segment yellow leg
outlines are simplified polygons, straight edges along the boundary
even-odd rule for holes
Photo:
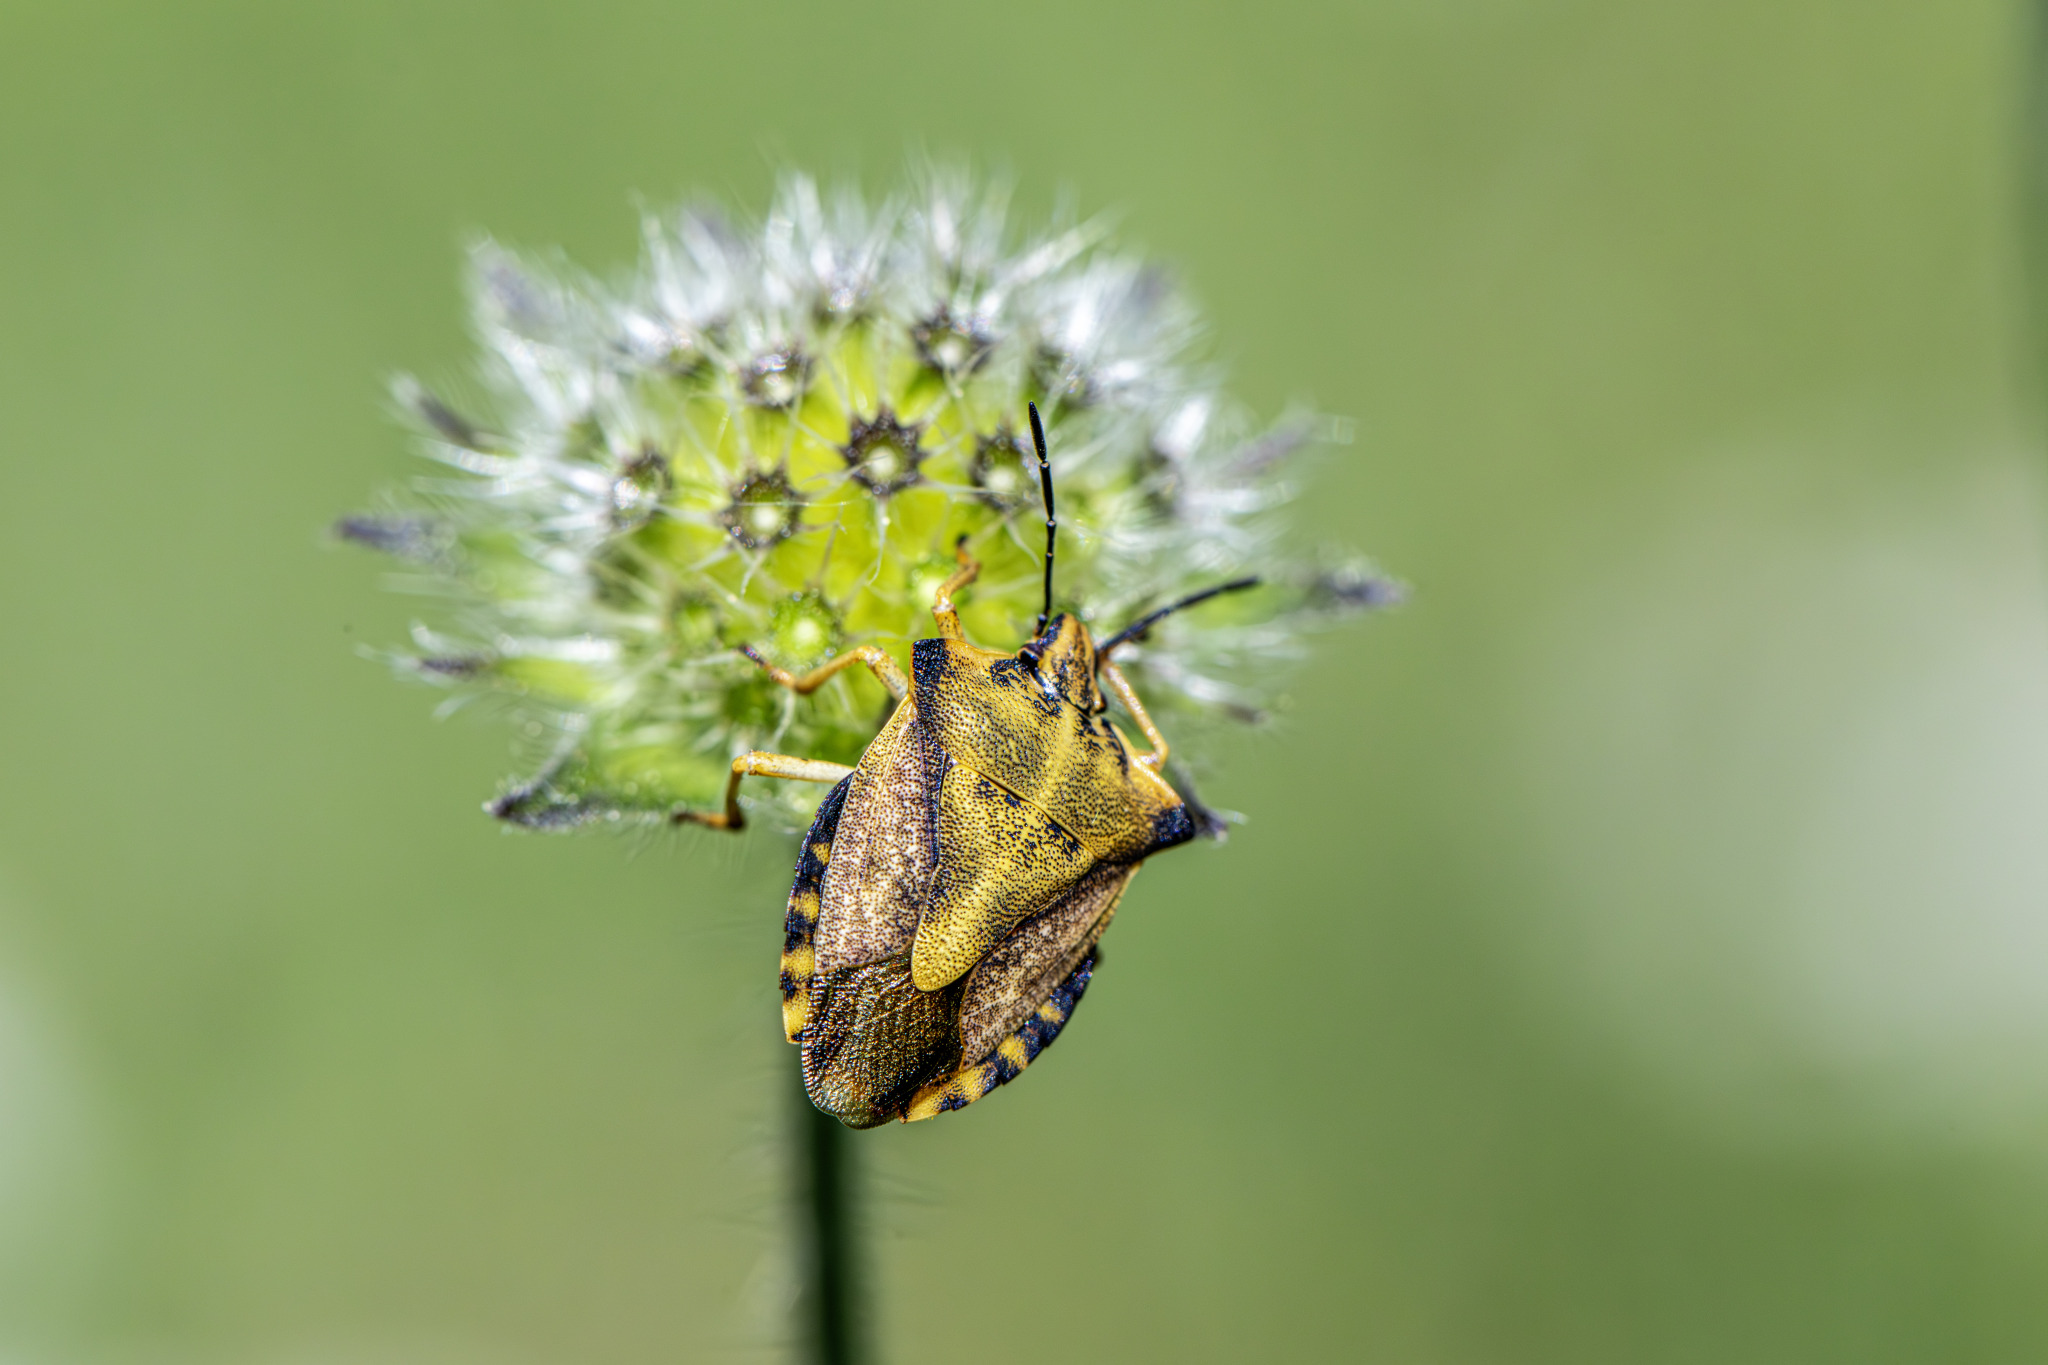
[[[908,681],[894,659],[878,647],[867,645],[857,647],[800,676],[792,674],[769,663],[750,645],[741,645],[741,652],[761,666],[775,682],[803,695],[811,694],[838,672],[857,663],[867,666],[895,700],[901,701],[908,693]]]
[[[1098,665],[1098,675],[1127,710],[1152,748],[1151,753],[1135,756],[1135,761],[1157,773],[1163,768],[1169,753],[1169,747],[1126,677],[1113,662],[1103,658]]]
[[[963,641],[965,637],[951,596],[978,578],[981,566],[979,562],[970,558],[965,548],[966,536],[962,535],[956,544],[956,558],[961,567],[940,586],[935,597],[932,612],[940,638]]]
[[[735,831],[744,829],[744,816],[738,804],[738,792],[742,779],[747,776],[760,776],[835,784],[854,770],[847,766],[827,761],[806,759],[758,751],[737,757],[733,762],[722,813],[679,811],[671,818],[677,823],[694,823],[717,829]]]

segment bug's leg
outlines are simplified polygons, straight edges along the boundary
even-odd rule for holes
[[[670,818],[677,823],[694,823],[717,829],[737,831],[744,828],[745,821],[737,799],[741,780],[748,775],[837,784],[854,770],[842,764],[756,751],[737,757],[733,762],[722,812],[677,811]]]
[[[966,550],[966,536],[962,535],[956,545],[956,558],[961,567],[940,586],[935,596],[932,612],[940,638],[964,641],[965,636],[952,600],[952,595],[975,580],[981,569],[980,562],[970,558]]]
[[[1079,966],[1059,985],[1027,1020],[982,1060],[918,1091],[905,1108],[903,1122],[914,1122],[969,1105],[1015,1077],[1057,1037],[1088,987],[1099,954],[1092,949]]]
[[[772,665],[749,644],[742,644],[739,650],[764,669],[773,681],[801,695],[809,695],[840,671],[855,664],[862,664],[870,669],[895,700],[900,701],[908,694],[909,683],[895,660],[880,648],[870,645],[859,646],[800,676]]]
[[[1103,658],[1098,664],[1098,675],[1127,710],[1152,748],[1150,753],[1135,756],[1135,761],[1157,773],[1162,770],[1169,754],[1169,747],[1126,677],[1113,662]]]

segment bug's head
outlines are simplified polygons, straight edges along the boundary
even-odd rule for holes
[[[1096,707],[1098,696],[1095,678],[1096,650],[1086,626],[1069,613],[1059,613],[1050,617],[1039,635],[1020,649],[1017,655],[1045,685],[1075,705],[1091,711]]]

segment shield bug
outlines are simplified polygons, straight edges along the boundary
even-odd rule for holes
[[[1058,1035],[1089,984],[1100,938],[1144,859],[1196,837],[1199,816],[1162,775],[1169,748],[1112,655],[1172,612],[1257,583],[1248,578],[1206,589],[1148,615],[1098,645],[1078,618],[1051,612],[1057,520],[1042,424],[1035,406],[1029,411],[1046,513],[1045,589],[1036,636],[1012,653],[979,647],[966,639],[953,600],[980,571],[960,542],[957,571],[938,589],[932,609],[937,635],[914,642],[910,677],[877,646],[859,647],[797,677],[746,651],[780,684],[807,695],[844,667],[867,666],[895,700],[894,711],[855,767],[758,751],[735,759],[722,812],[681,817],[724,830],[744,825],[736,795],[743,777],[763,776],[833,783],[805,838],[787,908],[780,980],[786,1036],[801,1047],[806,1091],[817,1106],[855,1128],[925,1118],[970,1104],[1017,1075]],[[1138,752],[1105,714],[1113,695],[1150,746]]]

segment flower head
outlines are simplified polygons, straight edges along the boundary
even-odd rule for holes
[[[1001,191],[934,175],[912,196],[875,205],[850,192],[828,199],[805,177],[787,178],[765,220],[741,228],[705,209],[647,222],[643,268],[619,289],[485,245],[475,251],[475,308],[492,402],[487,420],[471,420],[409,380],[398,388],[445,476],[421,481],[395,514],[344,519],[341,534],[416,563],[446,598],[442,622],[417,628],[403,667],[463,699],[503,698],[532,749],[531,770],[488,807],[529,827],[664,821],[718,804],[732,756],[758,747],[853,764],[886,715],[887,695],[857,669],[804,698],[774,684],[755,659],[799,671],[864,642],[907,656],[962,536],[985,570],[959,604],[971,639],[1010,649],[1029,636],[1041,606],[1042,509],[1025,405],[1044,411],[1060,514],[1057,601],[1104,634],[1190,590],[1253,573],[1264,585],[1165,621],[1121,658],[1163,725],[1210,715],[1255,717],[1305,624],[1389,597],[1390,587],[1343,556],[1291,561],[1278,524],[1287,458],[1330,428],[1303,416],[1261,432],[1192,363],[1197,317],[1159,271],[1110,248],[1095,223],[1016,236]],[[794,824],[816,792],[755,793],[756,813]]]

